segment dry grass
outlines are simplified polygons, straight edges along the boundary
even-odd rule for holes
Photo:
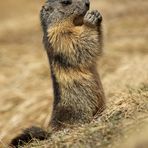
[[[105,52],[103,57],[100,61],[98,68],[101,74],[102,80],[107,98],[107,109],[99,119],[94,120],[91,124],[83,125],[78,128],[70,129],[60,132],[52,136],[48,141],[33,143],[32,147],[36,145],[38,147],[95,147],[114,147],[131,147],[135,148],[135,144],[143,143],[148,140],[143,138],[148,137],[148,63],[148,45],[147,47],[148,30],[147,26],[148,22],[148,4],[147,0],[137,0],[133,1],[125,0],[106,0],[100,1],[92,0],[92,7],[100,10],[103,15],[104,19],[105,45]],[[0,147],[6,147],[9,140],[16,135],[21,132],[23,128],[29,127],[31,125],[38,125],[46,128],[49,119],[52,101],[52,90],[47,58],[41,42],[42,35],[40,27],[38,14],[42,3],[35,0],[28,1],[24,0],[16,0],[14,1],[6,0],[1,2],[0,9],[0,21],[1,19],[0,28],[0,102]]]
[[[133,136],[133,133],[139,134],[138,136],[143,133],[141,132],[146,132],[147,125],[148,121],[148,97],[147,99],[148,92],[144,92],[139,89],[138,91],[134,91],[129,93],[130,94],[125,94],[123,93],[114,97],[114,102],[111,101],[105,112],[103,114],[99,119],[95,119],[92,123],[73,128],[74,129],[67,129],[64,131],[62,131],[52,135],[50,139],[46,141],[42,142],[35,141],[35,142],[25,147],[36,147],[34,146],[43,147],[47,147],[45,146],[52,148],[57,147],[64,148],[62,147],[83,148],[81,147],[95,148],[102,147],[100,148],[115,147],[123,147],[127,144],[126,139],[127,141],[130,136],[131,138],[130,143],[133,147],[135,144],[139,144],[140,142],[144,142],[141,139],[135,142],[134,140],[139,137],[131,137],[131,135]],[[141,131],[141,126],[144,130]],[[148,133],[144,133],[145,135],[148,134]]]

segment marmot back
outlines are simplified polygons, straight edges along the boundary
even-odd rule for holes
[[[102,112],[105,106],[105,98],[104,93],[97,69],[97,61],[99,57],[102,52],[102,36],[101,25],[102,17],[97,10],[93,11],[89,11],[89,0],[48,0],[42,8],[40,15],[43,32],[43,42],[48,55],[51,73],[53,83],[54,95],[54,101],[51,122],[50,120],[49,127],[54,131],[62,129],[60,128],[68,127],[68,125],[88,123],[91,121],[96,114]],[[21,135],[14,139],[15,143],[20,140],[23,139]],[[35,138],[38,136],[34,136]]]

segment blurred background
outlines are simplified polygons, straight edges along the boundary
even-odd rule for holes
[[[25,128],[31,125],[38,125],[44,127],[46,127],[48,123],[52,106],[52,89],[48,61],[47,57],[42,44],[42,33],[39,18],[39,12],[44,1],[44,0],[36,1],[38,0],[0,0],[0,145],[4,146],[13,137],[19,133]],[[104,44],[104,54],[99,63],[98,70],[99,70],[106,94],[107,98],[110,99],[116,94],[122,92],[127,92],[132,88],[139,88],[144,85],[144,86],[148,87],[148,0],[91,0],[91,9],[98,9],[103,16]]]

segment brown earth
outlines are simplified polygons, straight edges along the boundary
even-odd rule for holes
[[[139,140],[142,141],[138,146],[142,144],[148,146],[148,139],[143,139],[148,137],[148,53],[148,45],[147,41],[148,37],[148,0],[137,0],[133,1],[125,0],[92,0],[92,8],[98,9],[104,17],[104,32],[105,36],[104,47],[105,51],[98,67],[107,97],[107,109],[101,117],[90,124],[80,127],[70,131],[64,131],[52,136],[52,138],[47,141],[34,143],[28,147],[80,147],[114,147],[135,147],[135,141]],[[0,8],[0,147],[5,148],[10,139],[19,133],[25,128],[31,125],[38,125],[44,127],[48,126],[48,123],[52,106],[52,88],[48,64],[48,60],[42,44],[42,34],[39,19],[39,11],[43,2],[32,0],[29,1],[25,0],[7,0],[1,1]]]

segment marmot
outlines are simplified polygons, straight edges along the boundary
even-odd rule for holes
[[[53,106],[52,117],[49,126],[54,130],[58,130],[66,126],[74,124],[89,123],[93,118],[96,113],[102,112],[105,106],[105,97],[101,82],[99,76],[97,72],[97,60],[102,52],[102,33],[101,26],[102,16],[97,10],[93,11],[88,11],[90,3],[89,0],[48,0],[42,8],[40,14],[41,23],[43,30],[44,35],[43,38],[43,42],[49,58],[49,61],[53,83],[54,91],[54,102]],[[46,132],[37,127],[33,127],[28,129],[22,134],[15,138],[11,141],[11,145],[15,145],[22,144],[21,140],[27,142],[32,138],[44,139],[47,135]]]

